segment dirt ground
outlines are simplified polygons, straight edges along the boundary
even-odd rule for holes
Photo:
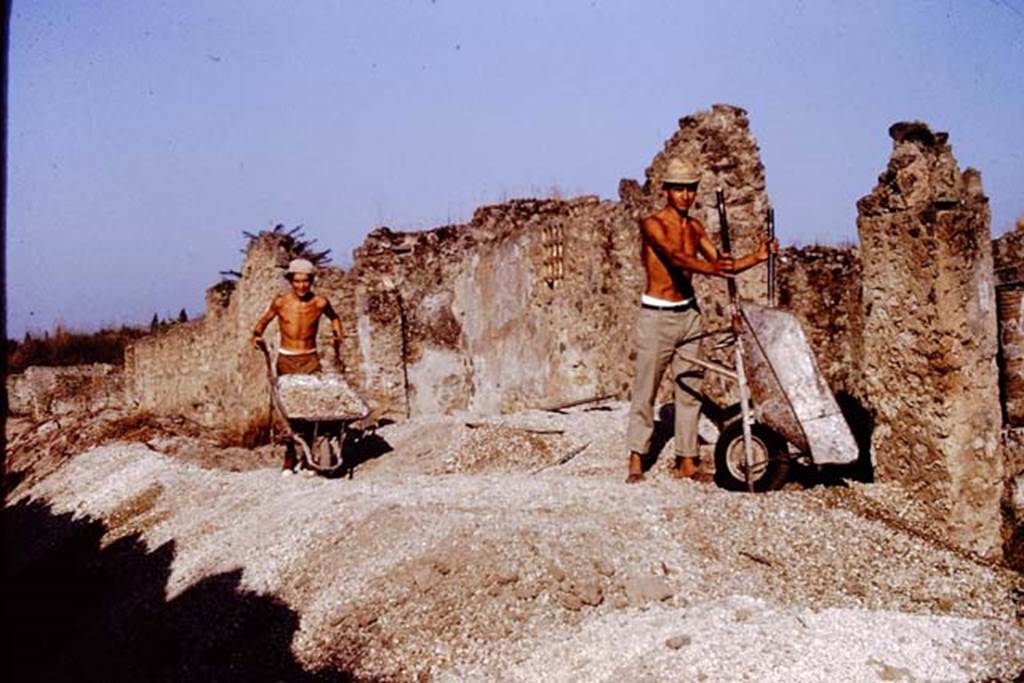
[[[794,486],[771,494],[747,495],[668,477],[666,458],[656,462],[642,485],[624,484],[623,404],[556,413],[535,411],[493,418],[464,415],[424,418],[382,427],[359,444],[359,462],[348,478],[279,475],[280,447],[230,448],[192,423],[117,415],[95,416],[84,426],[9,425],[12,482],[5,509],[5,604],[15,605],[4,635],[22,653],[6,666],[21,679],[73,680],[84,670],[151,679],[633,681],[689,680],[848,681],[1013,680],[1024,672],[1024,581],[1020,575],[954,549],[906,493],[892,485]],[[20,613],[48,617],[17,628]],[[43,657],[35,642],[56,644]]]

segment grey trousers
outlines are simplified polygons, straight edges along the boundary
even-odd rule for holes
[[[636,358],[635,373],[627,432],[627,445],[630,451],[646,455],[650,449],[653,430],[653,406],[663,374],[670,364],[674,383],[675,425],[675,455],[686,457],[698,457],[698,420],[701,403],[701,385],[703,374],[701,368],[679,357],[680,352],[693,356],[699,356],[699,336],[701,332],[701,314],[695,306],[682,311],[669,311],[640,309],[635,330]]]

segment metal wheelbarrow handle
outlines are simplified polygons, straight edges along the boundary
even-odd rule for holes
[[[287,414],[281,401],[277,388],[277,376],[271,360],[268,346],[265,340],[259,339],[257,344],[264,357],[268,382],[271,394],[271,402],[277,412],[282,418],[286,435],[301,448],[307,462],[312,462],[313,458],[312,452],[305,440],[298,436],[292,428]]]

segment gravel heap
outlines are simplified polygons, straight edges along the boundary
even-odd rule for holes
[[[641,485],[625,485],[622,444],[625,406],[617,404],[598,410],[557,413],[530,412],[487,419],[467,415],[417,419],[378,430],[392,450],[358,466],[352,479],[282,478],[272,468],[236,473],[198,467],[134,444],[116,444],[79,455],[40,483],[17,490],[9,508],[44,502],[53,515],[103,521],[103,545],[137,536],[152,556],[173,547],[162,587],[169,605],[181,604],[214,577],[237,576],[237,594],[276,601],[292,613],[281,648],[299,671],[387,680],[772,680],[1010,680],[1024,669],[1023,577],[947,546],[913,499],[896,486],[874,485],[787,490],[753,496],[670,478],[659,461]],[[208,613],[178,615],[205,633],[217,655],[190,652],[190,667],[214,660],[242,677],[249,672],[228,654],[236,642],[207,627]],[[21,568],[26,571],[61,535],[50,533],[25,541]],[[275,633],[278,622],[257,630]]]

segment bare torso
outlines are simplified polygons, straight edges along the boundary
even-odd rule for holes
[[[669,262],[659,254],[652,244],[649,230],[641,230],[641,258],[646,274],[646,294],[666,301],[681,301],[694,296],[689,272]],[[655,221],[661,228],[659,239],[663,251],[674,253],[681,253],[691,257],[696,257],[703,228],[695,219],[682,217],[678,212],[670,207],[665,207],[644,221]]]
[[[282,348],[294,351],[310,351],[316,349],[316,338],[321,317],[329,305],[325,296],[313,295],[304,301],[291,292],[276,298],[274,304],[277,312]]]
[[[275,317],[278,321],[280,334],[280,345],[282,350],[294,352],[307,352],[316,350],[316,342],[320,319],[326,315],[332,322],[334,343],[336,347],[341,335],[341,329],[338,317],[326,297],[310,293],[308,296],[299,296],[293,292],[275,296],[270,306],[257,323],[254,332],[254,343],[259,342],[264,329]]]

